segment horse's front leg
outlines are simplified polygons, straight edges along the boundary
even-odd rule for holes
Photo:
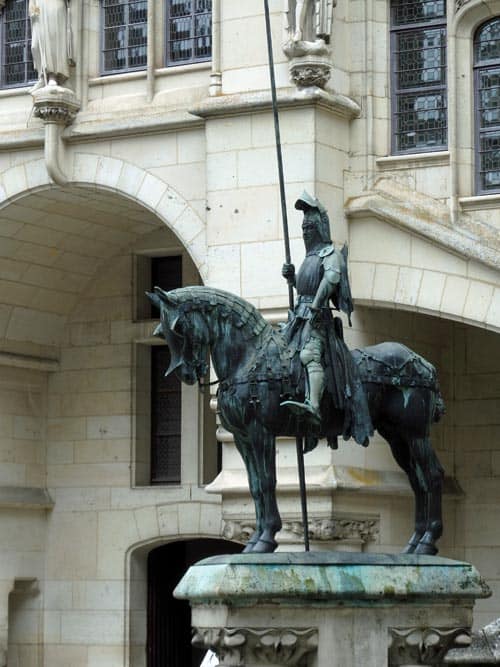
[[[253,444],[244,436],[234,434],[236,446],[244,462],[247,472],[250,492],[255,505],[256,523],[256,529],[249,539],[242,553],[248,553],[253,551],[263,531],[264,502],[258,477],[258,471]]]
[[[443,469],[427,438],[426,437],[424,449],[426,462],[426,477],[428,488],[428,512],[425,532],[421,538],[418,545],[415,550],[415,553],[433,555],[437,554],[438,550],[435,543],[441,536],[443,531],[442,514],[442,488],[444,473]]]
[[[262,525],[263,529],[258,541],[252,550],[253,553],[267,553],[272,552],[276,549],[277,545],[275,538],[276,533],[281,529],[282,525],[276,498],[276,472],[275,449],[275,437],[263,427],[257,427],[256,440],[257,446],[256,451],[260,485],[264,508],[264,513]]]

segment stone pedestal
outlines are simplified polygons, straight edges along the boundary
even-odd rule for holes
[[[450,648],[466,645],[469,641],[474,599],[490,596],[490,592],[474,567],[469,564],[435,557],[420,556],[311,552],[220,556],[203,560],[190,568],[175,591],[176,597],[191,601],[195,644],[214,650],[224,667],[256,667],[286,665],[317,667],[393,667],[401,665],[439,665]]]

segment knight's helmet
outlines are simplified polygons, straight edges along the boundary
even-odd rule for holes
[[[327,211],[317,198],[311,196],[304,190],[300,198],[295,203],[295,208],[299,210],[306,211],[312,209],[316,209],[319,213],[318,227],[322,241],[326,243],[331,243],[331,238],[329,217]]]

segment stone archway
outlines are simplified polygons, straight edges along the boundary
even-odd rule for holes
[[[145,170],[123,160],[89,153],[77,152],[74,158],[72,174],[68,188],[97,188],[112,192],[131,200],[155,214],[164,224],[172,230],[187,249],[203,279],[206,279],[206,240],[205,223],[187,201],[163,180]],[[14,166],[4,171],[0,176],[0,205],[2,209],[10,203],[34,192],[56,188],[48,176],[44,159],[38,159]],[[60,191],[65,192],[67,187]]]

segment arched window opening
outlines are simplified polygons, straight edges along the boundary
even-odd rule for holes
[[[37,75],[34,69],[31,48],[31,25],[28,8],[28,0],[8,0],[1,13],[0,28],[1,39],[0,60],[0,86],[4,88],[25,86],[37,81]]]
[[[447,147],[446,30],[446,0],[391,0],[391,16],[392,152],[397,154],[443,150]]]
[[[206,652],[191,646],[191,615],[189,602],[175,599],[172,594],[175,587],[190,566],[201,559],[214,555],[242,552],[242,545],[219,539],[196,539],[170,543],[155,549],[149,553],[147,565],[147,598],[147,640],[146,645],[147,667],[200,667]]]
[[[479,194],[488,194],[500,192],[500,16],[480,26],[476,34],[474,42],[475,94],[476,121],[476,189]]]

